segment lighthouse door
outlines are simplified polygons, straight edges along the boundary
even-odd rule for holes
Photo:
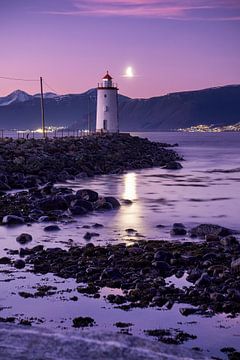
[[[106,132],[107,130],[107,120],[103,120],[103,128]]]

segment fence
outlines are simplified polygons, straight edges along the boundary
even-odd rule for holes
[[[41,132],[37,131],[30,130],[26,131],[12,130],[7,130],[3,129],[1,130],[0,131],[0,139],[2,140],[7,138],[20,139],[30,139],[34,138],[38,139],[43,138],[43,134]],[[75,138],[87,136],[94,133],[84,130],[77,130],[63,129],[51,130],[45,129],[45,134],[47,138],[54,138],[73,137],[77,137]]]

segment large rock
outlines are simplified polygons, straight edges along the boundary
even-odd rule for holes
[[[192,236],[201,237],[205,237],[209,235],[219,236],[222,237],[230,235],[234,233],[233,230],[223,227],[219,225],[209,224],[201,224],[190,230],[190,235]]]
[[[77,191],[76,196],[79,199],[86,200],[92,202],[94,202],[98,200],[98,193],[92,190],[88,189],[82,189]]]
[[[91,331],[77,332],[60,333],[56,331],[33,327],[30,330],[27,326],[0,324],[0,336],[1,358],[11,360],[19,359],[26,360],[46,359],[51,360],[61,359],[68,360],[110,360],[114,359],[121,360],[183,360],[185,359],[192,360],[196,359],[201,360],[207,358],[200,352],[194,351],[180,346],[164,344],[134,336],[128,336],[120,334]]]
[[[25,244],[32,241],[32,237],[31,235],[26,233],[24,233],[20,234],[18,237],[17,235],[16,241],[20,243],[21,244]]]
[[[66,200],[65,200],[63,196],[54,196],[52,197],[48,197],[37,201],[35,204],[36,207],[44,211],[61,210],[67,210],[68,208],[68,204]]]
[[[21,217],[13,215],[7,215],[3,217],[2,222],[3,224],[10,225],[24,224],[24,219]]]
[[[232,271],[236,273],[240,273],[240,258],[237,259],[233,261],[232,260],[231,267]]]
[[[106,196],[108,197],[105,197],[105,200],[106,202],[111,204],[113,209],[118,208],[120,207],[120,205],[119,201],[115,198],[110,196]]]
[[[172,161],[168,163],[164,166],[165,169],[174,170],[178,170],[182,168],[182,166],[179,162],[173,161]]]

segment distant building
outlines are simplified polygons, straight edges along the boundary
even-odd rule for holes
[[[98,132],[106,132],[115,133],[119,131],[118,116],[118,91],[117,84],[112,83],[112,78],[107,71],[106,75],[102,78],[102,82],[98,84],[97,93],[97,107],[96,130]]]

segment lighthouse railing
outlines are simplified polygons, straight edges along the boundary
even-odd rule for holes
[[[98,83],[98,88],[106,88],[115,89],[116,88],[117,90],[118,86],[117,83],[112,83],[111,86],[106,86],[106,83],[102,82],[100,83]]]

